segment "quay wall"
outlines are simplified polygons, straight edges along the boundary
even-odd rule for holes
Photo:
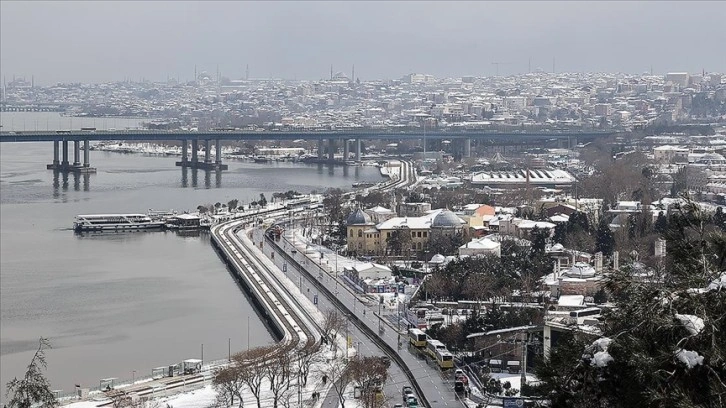
[[[282,341],[285,335],[281,324],[272,316],[260,297],[254,286],[249,283],[247,274],[239,270],[222,248],[217,241],[215,234],[212,234],[212,243],[216,253],[225,264],[238,285],[245,293],[264,324],[277,342]]]

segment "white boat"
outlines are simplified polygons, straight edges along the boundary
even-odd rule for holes
[[[77,215],[73,224],[73,230],[78,231],[128,231],[150,229],[161,229],[164,225],[164,220],[153,220],[148,215],[140,214],[97,214],[93,215]]]

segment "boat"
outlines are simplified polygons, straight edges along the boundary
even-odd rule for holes
[[[253,159],[255,163],[266,163],[270,160],[265,156],[257,156]]]
[[[352,187],[355,188],[366,188],[371,187],[375,185],[375,183],[371,182],[364,182],[360,181],[362,182],[357,182],[352,184]]]
[[[97,214],[93,215],[77,215],[73,224],[73,228],[76,232],[91,231],[128,231],[152,229],[161,229],[164,225],[164,221],[160,220],[153,220],[150,216],[143,214]]]

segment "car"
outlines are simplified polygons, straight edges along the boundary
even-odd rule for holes
[[[396,404],[395,403],[394,408],[403,408],[403,405],[401,404]]]
[[[411,396],[409,396],[406,400],[407,407],[412,408],[418,407],[418,401],[415,397]]]
[[[458,377],[464,376],[464,373],[462,369],[456,369],[455,372],[455,378],[460,378]]]
[[[402,389],[402,395],[405,403],[406,398],[409,396],[413,396],[413,390],[411,386],[404,386]]]

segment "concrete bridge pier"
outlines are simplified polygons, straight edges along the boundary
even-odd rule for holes
[[[85,168],[89,168],[90,166],[90,144],[88,139],[84,140],[84,155],[83,153],[84,158],[83,167]]]
[[[193,169],[218,170],[227,170],[228,168],[227,164],[222,164],[221,155],[221,145],[219,140],[215,140],[216,144],[216,154],[214,163],[211,159],[211,150],[210,145],[211,139],[207,139],[203,140],[204,146],[204,159],[200,162],[198,157],[199,139],[191,139],[191,148],[192,152],[190,161],[188,158],[187,151],[187,141],[185,138],[182,142],[182,157],[181,161],[176,162],[176,165],[184,168],[189,167]]]
[[[73,166],[76,167],[80,166],[80,141],[78,140],[74,140],[74,159]]]
[[[356,162],[360,162],[361,160],[361,142],[360,138],[359,138],[355,139],[356,146],[355,149],[355,160]]]
[[[68,157],[68,141],[63,139],[62,144],[62,156],[61,169],[70,167],[69,166]]]
[[[209,139],[205,139],[204,143],[205,149],[204,161],[205,167],[210,164],[211,164],[210,149],[210,141]]]
[[[349,156],[349,140],[345,139],[343,141],[343,156],[344,154],[343,160],[346,161],[348,160]]]
[[[471,156],[471,138],[467,138],[463,140],[463,157],[466,158],[470,158]]]
[[[334,159],[334,155],[336,150],[336,146],[335,139],[330,138],[329,140],[328,138],[328,157],[329,161],[333,161]]]
[[[182,149],[181,164],[177,164],[177,165],[186,166],[188,165],[188,142],[185,138],[183,141],[182,139]]]
[[[53,162],[46,166],[47,169],[65,173],[71,172],[88,174],[97,172],[95,168],[90,167],[90,146],[88,140],[84,140],[84,158],[83,165],[81,165],[80,158],[80,144],[81,140],[73,140],[74,145],[73,148],[74,159],[73,164],[69,163],[69,151],[68,140],[61,141],[53,141]],[[59,160],[59,143],[62,143],[62,160]]]
[[[47,168],[49,169],[58,169],[60,165],[59,154],[59,146],[60,142],[56,140],[56,141],[53,142],[54,146],[53,155],[53,160],[52,164]]]
[[[216,139],[215,142],[216,151],[215,160],[215,165],[219,166],[222,164],[221,155],[221,144],[219,139]]]
[[[191,164],[192,167],[196,167],[198,162],[198,142],[197,138],[192,140],[191,149],[192,149]]]

